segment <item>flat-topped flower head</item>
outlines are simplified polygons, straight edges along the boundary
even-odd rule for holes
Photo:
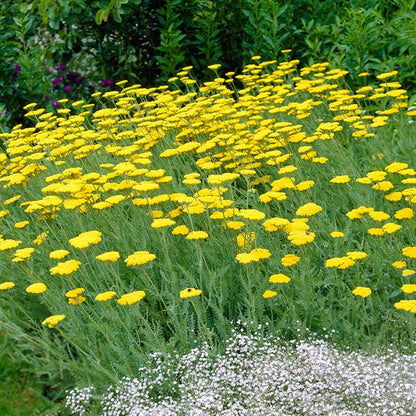
[[[156,258],[156,255],[148,252],[149,251],[137,251],[127,257],[124,261],[125,262],[127,266],[131,266],[142,265],[146,264],[152,261]]]
[[[265,218],[265,213],[255,209],[241,209],[240,211],[239,209],[238,216],[239,216],[246,219],[256,221],[261,220]]]
[[[414,214],[414,212],[412,208],[404,208],[395,212],[394,217],[398,219],[409,219],[413,218]]]
[[[128,305],[132,305],[139,302],[140,301],[145,297],[145,292],[143,291],[134,291],[129,293],[128,293],[121,296],[117,301],[117,303],[124,306]]]
[[[57,274],[58,275],[68,275],[73,273],[78,270],[81,264],[81,262],[77,260],[72,259],[65,262],[61,262],[56,266],[50,268],[50,273],[53,275]]]
[[[298,208],[297,212],[296,210],[296,215],[302,217],[306,216],[306,217],[315,215],[316,214],[322,211],[322,207],[321,206],[314,203],[308,203]]]
[[[355,296],[362,297],[364,298],[370,296],[372,292],[370,288],[366,287],[356,287],[352,292]]]
[[[9,290],[15,287],[15,283],[14,282],[6,281],[7,282],[0,283],[0,290]]]
[[[204,239],[208,238],[208,233],[207,233],[204,231],[192,231],[188,233],[185,238],[188,240],[197,240]]]
[[[49,326],[47,327],[52,328],[55,326],[60,322],[65,319],[66,315],[52,315],[45,319],[42,323],[42,325]]]
[[[39,294],[44,293],[47,289],[47,287],[45,283],[39,282],[40,283],[35,283],[28,286],[25,290],[28,293],[35,294]]]
[[[262,297],[266,299],[275,297],[277,295],[277,291],[267,290],[263,293]]]
[[[291,278],[284,274],[280,273],[278,274],[274,274],[270,276],[269,281],[270,283],[283,284],[289,283],[291,280]]]
[[[347,183],[351,180],[349,176],[347,175],[340,175],[331,179],[330,182],[334,184],[343,184]]]
[[[193,288],[186,288],[180,292],[180,298],[184,299],[187,298],[196,297],[201,295],[202,294],[202,290]]]
[[[416,300],[402,300],[394,304],[394,306],[395,308],[410,312],[416,314]]]
[[[392,263],[392,266],[398,269],[401,269],[406,267],[407,265],[408,264],[404,261],[396,261]]]
[[[404,284],[401,288],[401,290],[405,293],[410,294],[416,292],[416,284]]]
[[[109,300],[113,298],[116,294],[116,292],[114,291],[105,291],[107,292],[103,292],[96,295],[95,298],[96,301],[104,302]]]
[[[410,258],[416,258],[416,247],[412,246],[409,246],[402,249],[402,255],[403,255]]]
[[[341,257],[336,257],[326,260],[325,265],[326,267],[331,268],[346,269],[355,265],[355,261],[349,257],[345,256]]]
[[[76,237],[69,240],[69,243],[74,247],[79,249],[83,249],[89,247],[90,245],[99,243],[101,240],[102,233],[98,231],[94,230],[92,231],[84,232],[80,234]]]
[[[178,225],[171,231],[172,235],[187,235],[189,232],[189,228],[185,225]]]
[[[85,291],[85,288],[76,288],[66,292],[65,295],[68,298],[75,298]]]
[[[96,259],[104,262],[106,261],[110,262],[114,262],[118,260],[120,258],[120,254],[116,251],[109,251],[96,256]]]
[[[163,228],[175,225],[175,221],[172,220],[168,218],[160,218],[158,219],[154,219],[150,226],[153,228]]]
[[[69,254],[69,251],[64,249],[58,249],[60,250],[55,250],[51,252],[50,251],[49,258],[54,259],[61,259],[65,257]]]

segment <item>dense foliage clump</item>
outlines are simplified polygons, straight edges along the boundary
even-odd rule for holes
[[[96,104],[62,99],[55,110],[47,111],[33,102],[25,107],[31,127],[15,126],[10,133],[1,134],[6,150],[0,154],[1,212],[0,265],[3,272],[0,287],[0,323],[25,359],[41,372],[62,382],[68,375],[84,382],[104,383],[128,375],[133,377],[150,352],[187,351],[200,339],[216,350],[231,334],[234,321],[241,320],[251,329],[268,322],[268,330],[287,339],[313,331],[320,336],[333,329],[335,342],[348,346],[379,347],[394,342],[397,348],[414,348],[416,251],[414,232],[415,176],[412,140],[415,128],[406,90],[395,79],[396,71],[376,75],[378,83],[352,91],[344,87],[345,70],[329,69],[328,62],[300,68],[295,60],[263,62],[255,56],[239,76],[228,72],[221,78],[219,65],[210,65],[216,79],[199,84],[188,66],[168,85],[150,89],[120,81],[114,91],[92,94]]]

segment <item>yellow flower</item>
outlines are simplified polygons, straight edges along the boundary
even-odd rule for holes
[[[386,220],[390,218],[390,215],[381,211],[372,211],[374,212],[370,212],[369,215],[373,220],[378,221],[382,221]]]
[[[96,244],[100,242],[101,240],[102,233],[98,231],[93,230],[93,231],[84,232],[80,234],[76,237],[69,240],[69,243],[74,247],[79,249],[83,249],[88,247],[92,244]]]
[[[365,298],[366,297],[370,296],[372,292],[370,288],[366,287],[356,287],[352,292],[354,295]]]
[[[0,284],[0,290],[7,290],[11,289],[15,287],[15,283],[7,281],[8,282],[4,282]]]
[[[402,300],[394,304],[395,308],[403,310],[414,313],[416,313],[416,300]]]
[[[65,295],[68,298],[74,298],[78,296],[86,290],[83,288],[76,288],[66,292]]]
[[[255,209],[241,209],[240,211],[239,209],[238,216],[250,220],[261,220],[265,218],[265,213]]]
[[[398,219],[409,219],[413,217],[414,216],[414,212],[413,209],[409,208],[404,208],[395,212],[394,217]]]
[[[402,271],[402,276],[407,277],[412,275],[416,273],[416,271],[411,269],[406,269]]]
[[[416,258],[416,247],[409,246],[402,249],[402,255],[412,258]]]
[[[298,208],[297,212],[296,210],[296,215],[301,217],[306,216],[312,216],[322,211],[322,207],[314,203],[308,203]]]
[[[15,223],[15,228],[19,228],[19,229],[23,228],[29,224],[31,222],[27,221],[20,221],[22,222]]]
[[[384,192],[386,192],[392,189],[395,186],[389,181],[381,181],[372,186],[372,189],[378,190]]]
[[[127,294],[122,295],[117,301],[118,304],[123,305],[132,305],[138,302],[144,298],[145,296],[145,292],[143,291],[135,291]]]
[[[125,262],[127,266],[133,266],[146,264],[152,261],[157,257],[153,254],[146,251],[137,251],[127,257],[124,261]]]
[[[350,267],[354,265],[355,264],[354,260],[346,256],[342,257],[337,257],[326,260],[325,266],[329,268],[334,267],[340,269],[345,269]]]
[[[180,226],[176,226],[172,231],[172,235],[187,235],[189,232],[189,228],[185,225],[178,225]]]
[[[362,259],[368,256],[367,255],[365,252],[354,251],[352,252],[347,252],[347,257],[353,260],[357,260]]]
[[[116,251],[109,251],[96,256],[95,258],[98,260],[103,261],[115,262],[116,261],[120,258],[120,254]]]
[[[26,292],[28,293],[35,294],[40,294],[46,291],[47,290],[47,286],[43,283],[35,283],[30,285],[26,288]]]
[[[18,240],[6,239],[4,240],[0,238],[0,251],[3,251],[15,248],[19,246],[22,242],[23,241]]]
[[[275,291],[267,290],[263,293],[262,297],[266,299],[269,298],[275,297],[277,294],[277,292]]]
[[[277,231],[279,229],[289,224],[289,220],[288,220],[284,218],[277,217],[273,217],[266,220],[262,224],[266,231],[271,232]]]
[[[266,249],[260,248],[256,248],[247,253],[240,253],[236,255],[236,258],[239,263],[246,264],[253,262],[257,262],[263,259],[269,258],[271,255],[270,251]]]
[[[161,219],[156,219],[152,222],[151,227],[154,228],[162,228],[171,226],[175,224],[175,221],[172,220],[167,218],[159,218]]]
[[[236,230],[238,230],[244,227],[245,223],[241,221],[225,221],[221,224],[226,228]]]
[[[19,249],[18,248],[14,254],[13,253],[13,257],[12,261],[15,262],[19,262],[24,261],[30,258],[33,253],[35,249],[30,247],[29,248]]]
[[[256,248],[252,250],[251,249],[251,254],[253,255],[260,260],[261,259],[266,259],[270,257],[271,255],[270,251],[268,249],[260,248]]]
[[[283,284],[287,283],[291,281],[291,278],[285,275],[286,274],[282,274],[278,273],[280,274],[274,274],[270,276],[269,281],[270,283],[274,283]]]
[[[401,288],[401,290],[405,293],[411,294],[412,293],[416,292],[416,284],[404,284]]]
[[[377,181],[382,181],[386,177],[387,173],[383,171],[370,171],[372,172],[368,172],[366,176],[372,181],[379,182]]]
[[[114,291],[107,291],[105,292],[99,293],[95,298],[96,301],[107,301],[113,298],[116,294],[116,292]]]
[[[300,257],[293,254],[288,254],[281,258],[281,262],[283,266],[289,267],[299,262],[300,261]]]
[[[392,266],[399,269],[404,268],[407,266],[406,262],[404,261],[396,261],[392,263]]]
[[[409,165],[406,163],[394,162],[384,168],[388,172],[392,173],[396,173],[404,169],[408,168]]]
[[[86,299],[86,298],[82,296],[78,296],[76,297],[72,297],[68,299],[68,303],[71,305],[75,306],[80,304],[84,302]]]
[[[65,257],[69,254],[69,251],[62,249],[58,250],[55,250],[51,252],[50,251],[49,257],[52,259],[61,259]]]
[[[49,326],[47,327],[52,328],[60,322],[65,319],[66,315],[52,315],[44,320],[42,323],[42,325]]]
[[[60,275],[66,275],[71,274],[77,270],[78,270],[81,263],[80,261],[72,259],[65,262],[61,262],[56,266],[55,266],[50,269],[50,273],[53,275],[57,274]]]
[[[381,228],[371,228],[367,230],[370,235],[379,236],[384,235],[384,230]]]
[[[193,231],[188,234],[187,233],[186,239],[189,240],[195,240],[204,239],[208,238],[208,233],[207,233],[204,231]]]
[[[283,231],[289,234],[295,232],[305,232],[309,230],[310,228],[308,224],[307,223],[308,219],[306,218],[301,218],[297,219],[294,219],[294,220],[283,227]]]
[[[383,225],[382,228],[383,231],[389,234],[391,234],[401,229],[402,227],[401,225],[394,223],[387,223]]]
[[[344,233],[337,231],[333,231],[335,232],[331,232],[330,235],[331,237],[335,238],[339,238],[344,237]]]
[[[186,298],[195,297],[201,295],[202,291],[203,290],[192,288],[186,288],[180,292],[180,298],[184,299]]]
[[[306,244],[311,242],[314,241],[315,235],[315,233],[307,231],[294,231],[289,233],[288,238],[291,243],[298,246]]]
[[[396,202],[401,200],[402,196],[402,192],[392,192],[391,194],[385,195],[385,199],[391,201]]]
[[[334,184],[344,184],[349,182],[350,181],[350,177],[347,175],[340,175],[331,179],[330,182]]]

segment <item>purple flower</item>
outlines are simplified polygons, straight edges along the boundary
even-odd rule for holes
[[[102,87],[110,86],[114,84],[114,81],[111,79],[105,79],[107,80],[100,81],[99,85]]]
[[[48,94],[46,96],[45,94],[45,99],[48,100],[52,97]]]
[[[57,107],[59,106],[59,102],[57,101],[53,101],[52,100],[51,105],[56,108]]]
[[[21,65],[16,64],[14,69],[13,74],[15,74],[15,75],[19,73],[21,70]]]
[[[59,64],[55,69],[58,71],[62,71],[66,69],[67,67],[67,66],[60,63]]]
[[[81,81],[85,78],[83,77],[78,77],[75,79],[75,83],[77,83],[77,84],[81,82],[83,82]]]
[[[9,115],[9,111],[7,109],[4,111],[4,115],[7,116]]]
[[[64,79],[64,78],[62,75],[61,77],[55,78],[52,79],[52,84],[53,86],[63,81]]]
[[[66,91],[71,91],[72,87],[70,86],[64,86],[63,90]]]
[[[77,72],[73,71],[69,72],[67,75],[67,79],[71,81],[72,81],[78,76]]]
[[[53,72],[54,72],[54,68],[50,68],[48,69],[47,69],[46,73],[49,74]]]

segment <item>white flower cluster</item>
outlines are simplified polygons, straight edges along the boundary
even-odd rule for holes
[[[65,405],[66,407],[71,409],[71,413],[73,413],[78,416],[82,416],[86,415],[87,410],[86,410],[95,391],[95,386],[90,386],[85,388],[74,388],[71,392],[66,398]]]
[[[392,349],[376,355],[336,348],[327,341],[314,340],[285,342],[270,336],[248,335],[243,332],[235,332],[228,342],[224,353],[216,356],[207,345],[195,349],[183,356],[164,357],[160,354],[151,354],[147,367],[141,368],[137,378],[125,378],[96,399],[94,415],[113,416],[249,416],[297,416],[302,415],[315,416],[392,416],[416,414],[416,354],[410,355],[400,354]],[[70,392],[67,399],[67,406],[74,415],[87,415],[88,391],[76,389]]]

